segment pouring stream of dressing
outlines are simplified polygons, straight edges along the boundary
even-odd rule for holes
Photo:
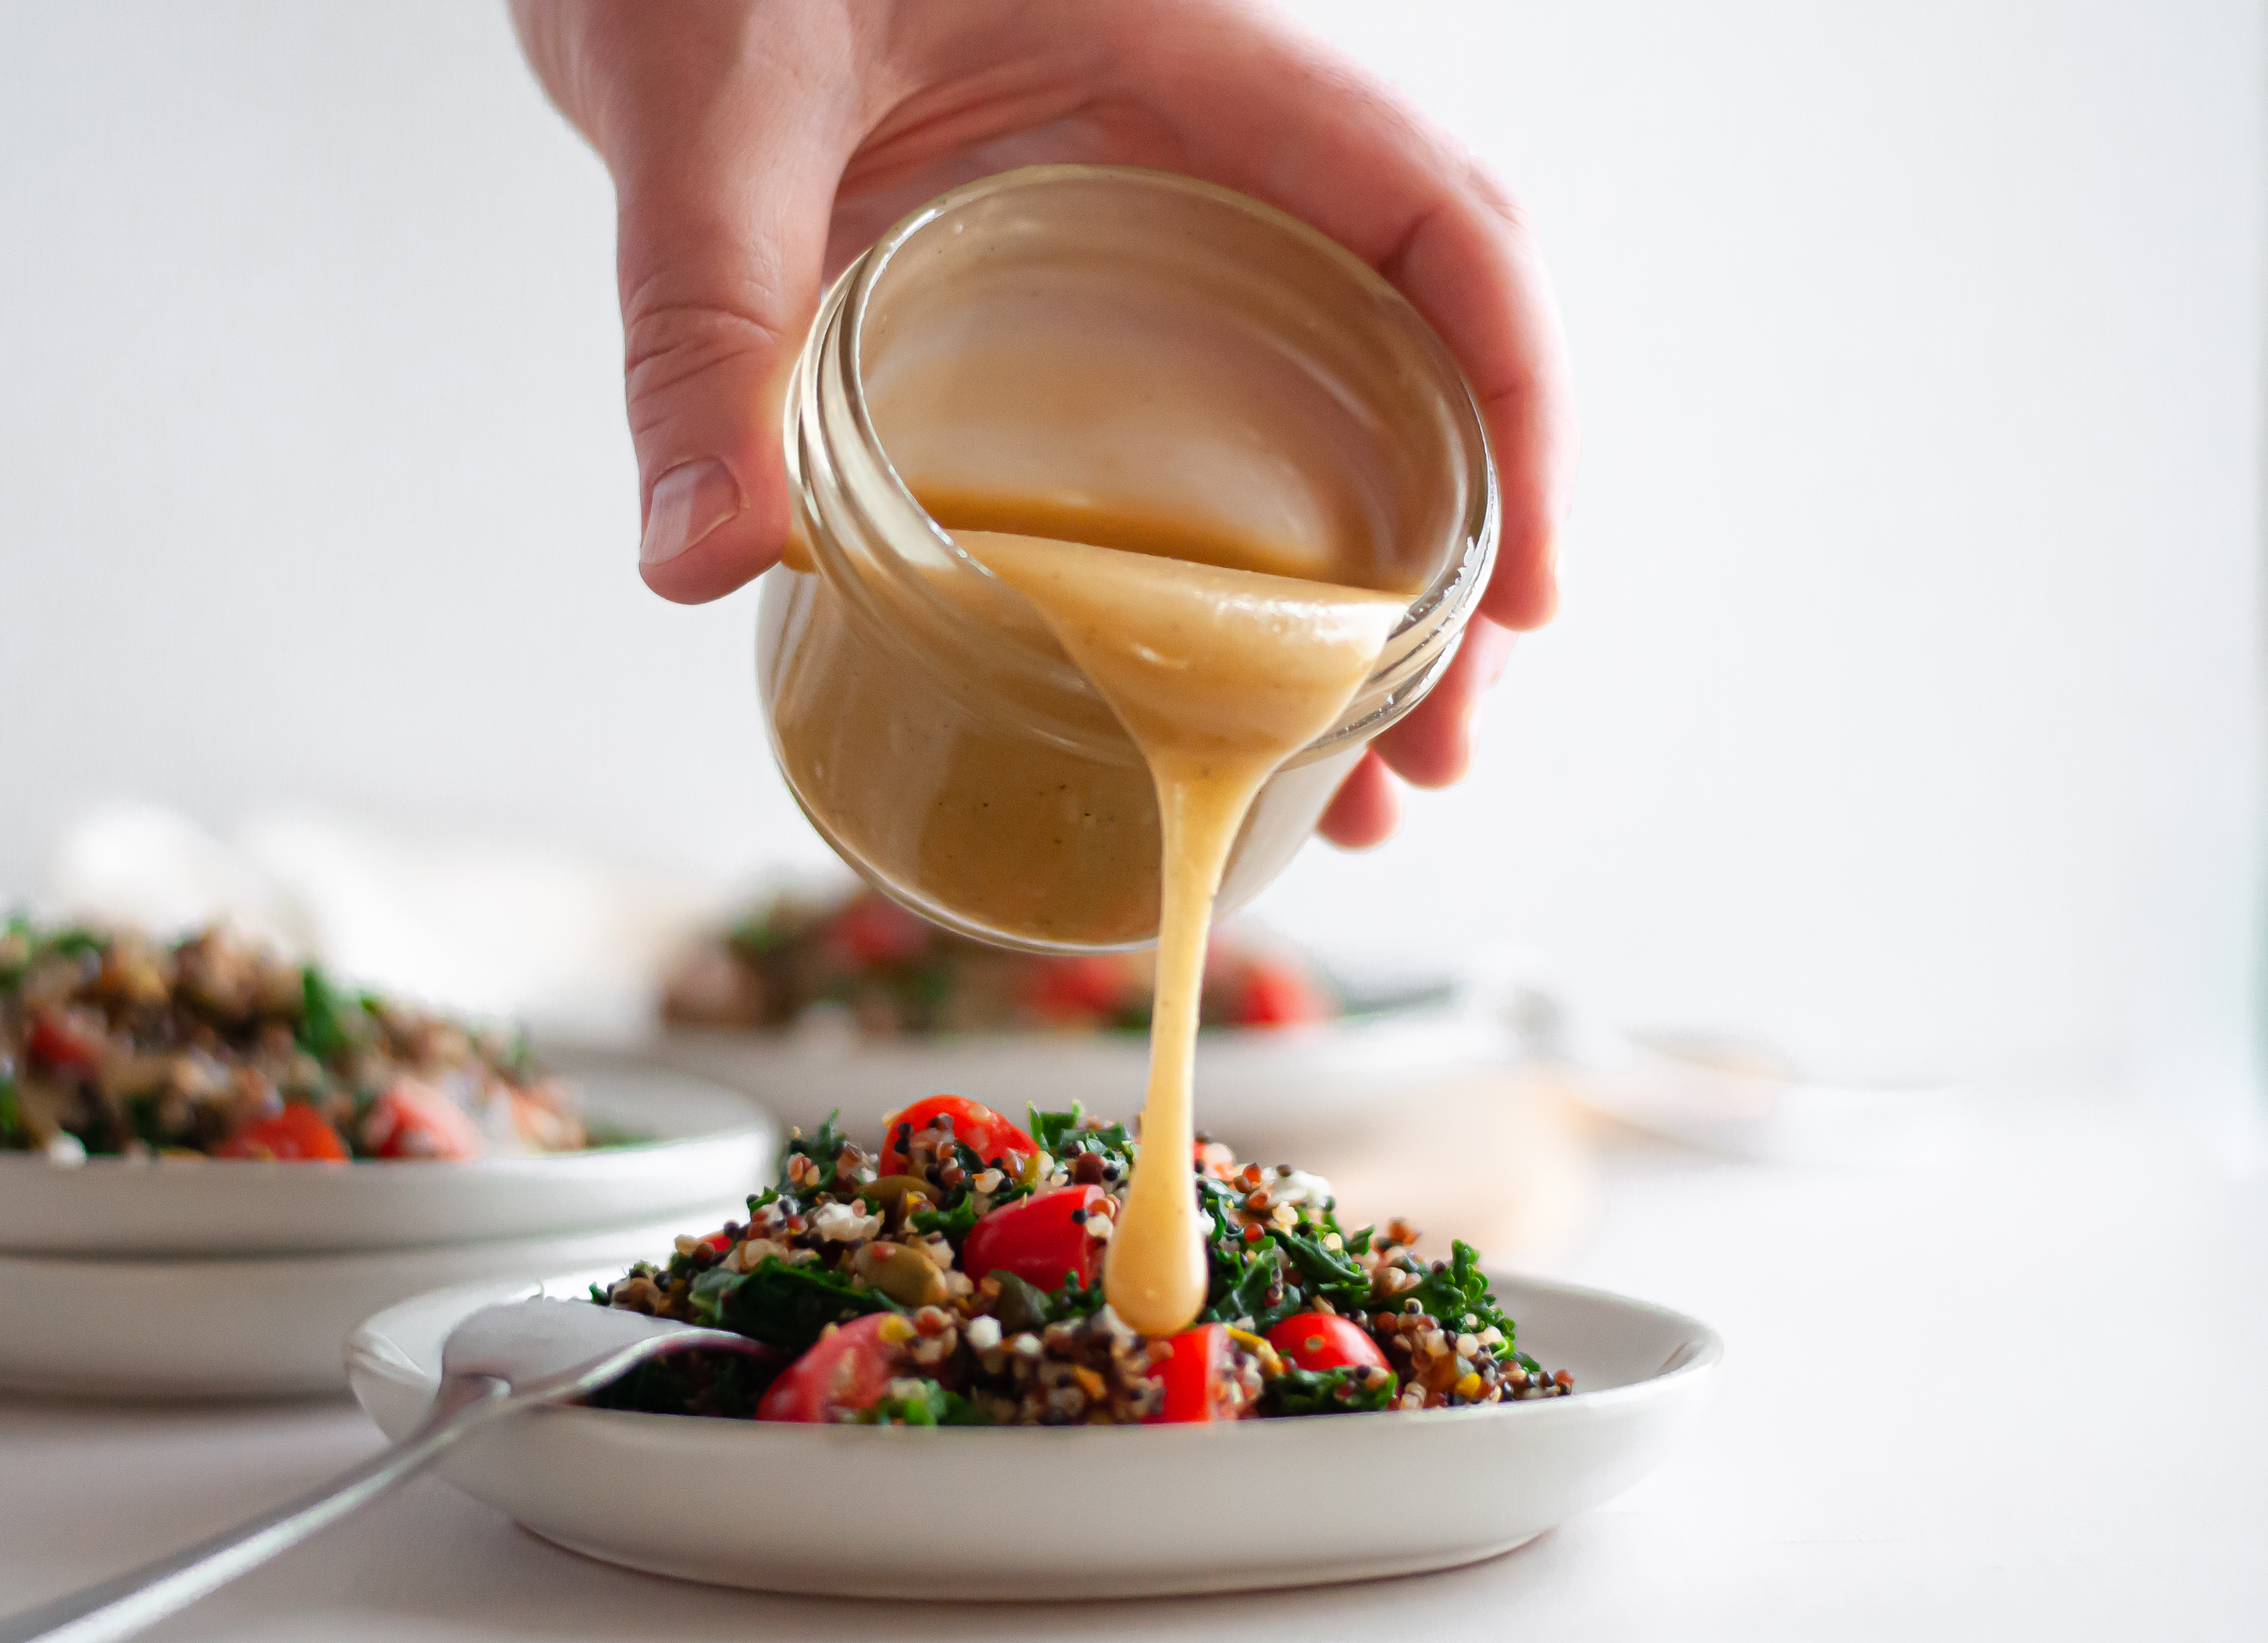
[[[1161,910],[1142,1148],[1106,1261],[1105,1296],[1124,1323],[1146,1336],[1171,1335],[1188,1326],[1205,1305],[1207,1271],[1190,1163],[1195,1141],[1192,1087],[1200,989],[1214,896],[1245,815],[1263,783],[1286,759],[1333,727],[1372,671],[1408,603],[1404,596],[1047,538],[971,530],[954,532],[956,542],[1036,607],[1064,648],[1115,711],[1148,763],[1159,797],[1163,859]]]

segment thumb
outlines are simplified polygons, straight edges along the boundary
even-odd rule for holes
[[[618,194],[618,271],[624,328],[626,395],[642,490],[641,575],[655,592],[681,603],[715,600],[753,578],[777,560],[792,521],[779,429],[786,380],[818,301],[834,190],[847,153],[833,139],[844,125],[821,93],[769,67],[745,38],[688,54],[652,41],[653,61],[631,63],[599,134]]]

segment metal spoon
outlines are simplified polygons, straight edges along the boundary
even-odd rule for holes
[[[413,1476],[469,1432],[519,1411],[590,1393],[650,1359],[696,1347],[760,1354],[766,1349],[742,1337],[576,1301],[540,1299],[482,1308],[463,1320],[444,1342],[442,1381],[426,1419],[401,1441],[342,1475],[261,1516],[135,1570],[0,1621],[0,1643],[107,1643],[131,1636],[313,1535]]]

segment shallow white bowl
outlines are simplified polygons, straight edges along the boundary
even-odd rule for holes
[[[571,1408],[541,1409],[468,1440],[441,1463],[449,1480],[546,1538],[598,1558],[677,1578],[815,1595],[1002,1600],[1151,1595],[1307,1584],[1444,1568],[1503,1552],[1623,1491],[1657,1464],[1714,1390],[1722,1344],[1705,1324],[1654,1306],[1568,1286],[1506,1278],[1497,1287],[1528,1351],[1576,1376],[1577,1396],[1476,1409],[1154,1427],[919,1429],[764,1424]],[[436,1391],[441,1340],[472,1309],[537,1291],[497,1285],[421,1297],[368,1320],[350,1339],[348,1365],[356,1396],[387,1434],[398,1439],[416,1423]],[[580,1295],[593,1274],[547,1280],[541,1293]]]
[[[1027,1104],[1059,1110],[1076,1099],[1106,1119],[1130,1119],[1142,1106],[1147,1081],[1147,1041],[1130,1034],[1001,1034],[876,1041],[843,1031],[768,1033],[668,1028],[638,1053],[653,1063],[713,1080],[753,1095],[784,1123],[812,1129],[837,1109],[854,1135],[910,1101],[939,1092],[971,1095],[1020,1121]],[[1196,1058],[1202,1124],[1228,1140],[1299,1132],[1373,1116],[1381,1088],[1406,1090],[1506,1057],[1513,1042],[1503,1021],[1473,998],[1456,998],[1305,1028],[1210,1029],[1200,1035]],[[571,1065],[575,1051],[560,1049],[556,1056]]]
[[[743,1094],[657,1069],[612,1068],[577,1078],[577,1097],[588,1115],[656,1138],[644,1144],[571,1153],[444,1161],[332,1164],[202,1159],[93,1159],[65,1167],[35,1155],[0,1153],[0,1253],[170,1257],[394,1249],[563,1235],[590,1228],[657,1220],[693,1206],[737,1198],[770,1184],[777,1130],[769,1116]]]
[[[346,1389],[343,1344],[358,1322],[375,1311],[443,1286],[483,1281],[520,1287],[568,1264],[619,1271],[634,1260],[665,1258],[687,1225],[715,1225],[746,1208],[736,1200],[674,1212],[666,1219],[537,1239],[493,1241],[395,1251],[181,1261],[0,1256],[0,1389],[76,1397],[211,1399],[335,1394]]]

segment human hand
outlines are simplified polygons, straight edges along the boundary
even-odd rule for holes
[[[659,6],[640,0],[512,0],[519,38],[541,82],[605,160],[616,185],[627,395],[643,495],[642,575],[657,593],[686,603],[720,598],[776,563],[792,519],[778,429],[784,384],[827,280],[908,210],[963,181],[1042,161],[1138,165],[1192,175],[1255,196],[1306,220],[1380,269],[1434,326],[1460,362],[1479,401],[1499,469],[1504,526],[1495,574],[1457,656],[1425,702],[1379,739],[1342,786],[1318,829],[1341,845],[1367,846],[1391,833],[1400,809],[1395,777],[1429,788],[1454,782],[1469,766],[1478,699],[1506,663],[1513,632],[1548,621],[1556,602],[1556,534],[1572,476],[1577,438],[1565,351],[1548,276],[1521,208],[1465,151],[1383,88],[1272,13],[1228,0],[724,0]]]

